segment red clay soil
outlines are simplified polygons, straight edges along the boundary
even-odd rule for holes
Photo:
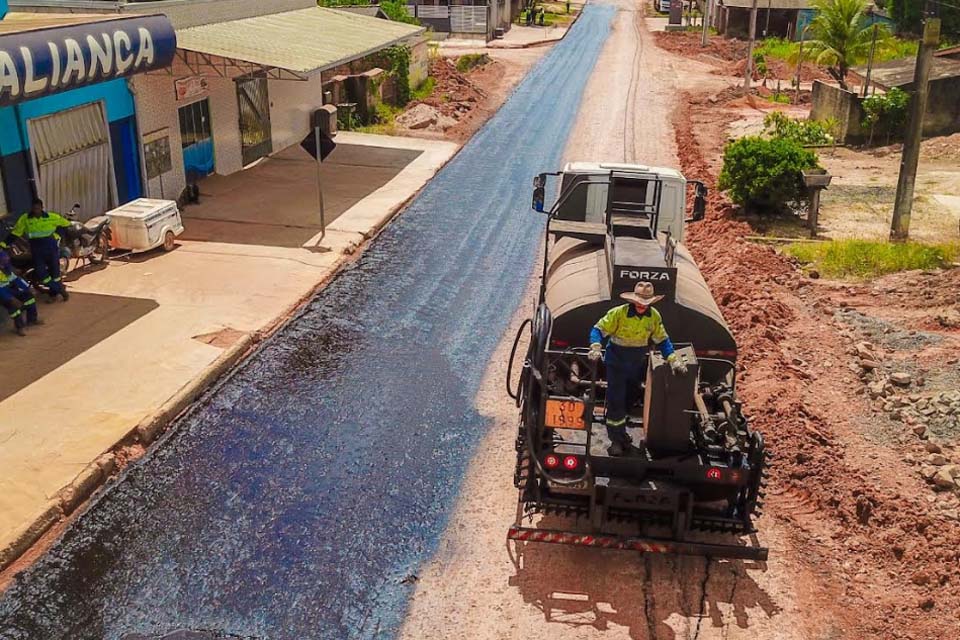
[[[444,58],[437,58],[430,63],[429,75],[435,79],[436,86],[432,94],[427,99],[412,102],[410,106],[421,103],[429,105],[444,115],[457,119],[461,119],[483,101],[486,95],[476,84],[458,71],[451,60]]]
[[[776,458],[770,472],[765,512],[759,524],[762,537],[764,520],[776,519],[790,534],[790,539],[776,541],[777,552],[791,554],[808,566],[821,585],[809,585],[811,614],[841,621],[847,637],[931,639],[959,636],[960,616],[960,524],[932,508],[937,496],[903,457],[923,445],[900,437],[895,443],[879,443],[868,435],[874,415],[862,383],[850,366],[850,338],[834,315],[840,308],[858,304],[858,294],[869,298],[875,308],[895,309],[902,301],[864,285],[840,285],[809,280],[792,262],[768,247],[744,241],[752,228],[734,217],[734,206],[713,187],[706,220],[689,228],[687,240],[740,346],[739,389],[754,426],[763,433]],[[686,95],[674,121],[679,156],[686,176],[715,186],[716,178],[709,168],[724,137],[715,134],[734,116],[718,115],[716,106]]]
[[[701,46],[701,34],[693,32],[654,32],[658,46],[672,52],[718,66],[714,73],[721,75],[742,76],[749,46],[747,41],[726,38],[715,36],[711,37],[706,47]],[[796,67],[780,59],[766,58],[766,64],[768,69],[767,78],[775,83],[778,78],[784,81],[792,80],[796,75]],[[805,82],[827,78],[826,74],[813,64],[804,63],[801,70],[801,80]],[[759,76],[755,74],[755,80],[761,80]],[[735,62],[733,66],[724,63]]]

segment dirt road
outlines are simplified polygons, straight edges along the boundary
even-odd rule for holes
[[[478,400],[479,410],[495,422],[465,477],[460,502],[434,558],[421,572],[401,637],[412,639],[439,638],[627,638],[636,639],[753,638],[772,639],[884,637],[939,638],[958,628],[954,598],[926,592],[957,588],[957,562],[945,539],[957,529],[941,519],[942,532],[924,534],[924,507],[929,489],[897,459],[897,449],[880,448],[857,425],[871,415],[855,389],[862,386],[847,366],[846,350],[853,334],[840,334],[833,322],[831,293],[809,288],[787,262],[768,249],[736,241],[749,232],[727,219],[722,197],[712,195],[710,220],[691,230],[690,242],[739,339],[748,371],[741,385],[749,407],[783,462],[773,470],[774,487],[759,526],[762,542],[770,547],[770,562],[758,563],[650,556],[545,545],[528,545],[519,559],[505,540],[505,528],[515,517],[516,493],[512,486],[516,416],[502,388],[512,331],[508,331],[489,369]],[[658,50],[627,2],[622,2],[610,38],[590,82],[566,154],[567,159],[626,160],[682,166],[689,177],[709,178],[710,155],[718,151],[721,127],[694,127],[684,89],[714,92],[730,82],[683,58]],[[535,279],[512,330],[535,302]],[[877,473],[885,464],[896,473]],[[905,552],[914,563],[900,563]],[[906,513],[897,515],[898,498]]]
[[[474,638],[698,638],[725,637],[800,638],[836,630],[829,620],[808,621],[801,613],[802,594],[793,589],[809,582],[778,541],[785,537],[775,521],[761,525],[773,559],[766,565],[742,562],[706,562],[700,558],[646,557],[615,552],[529,545],[518,563],[505,543],[505,527],[515,516],[516,494],[512,484],[516,415],[502,388],[512,331],[508,333],[488,372],[479,400],[480,410],[496,421],[464,483],[461,502],[438,553],[420,579],[404,629],[404,638],[451,638],[468,628]],[[613,30],[592,76],[566,154],[567,159],[634,161],[677,167],[678,160],[671,118],[679,92],[686,87],[705,86],[720,90],[726,83],[703,67],[658,49],[631,2],[619,2]],[[536,296],[532,285],[520,315],[529,314]]]

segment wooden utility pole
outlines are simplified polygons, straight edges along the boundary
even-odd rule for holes
[[[928,80],[933,54],[939,42],[940,18],[927,18],[924,25],[924,32],[918,51],[913,85],[914,89],[910,104],[909,119],[907,123],[903,147],[890,235],[891,242],[905,242],[908,238],[916,175],[922,138],[922,130],[928,95]]]
[[[756,33],[757,5],[757,0],[753,0],[750,14],[749,37],[749,44],[747,58],[745,67],[744,88],[745,92],[749,92],[751,86],[753,62],[753,52]]]
[[[862,93],[862,97],[866,97],[869,87],[876,46],[876,41],[878,33],[878,24],[874,22],[872,37],[871,46],[868,58],[866,73]]]
[[[705,47],[708,45],[709,37],[709,23],[711,15],[712,4],[712,0],[702,0],[704,10],[701,41],[701,46]]]

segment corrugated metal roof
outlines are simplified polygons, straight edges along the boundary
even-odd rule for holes
[[[887,89],[895,87],[902,87],[913,84],[916,64],[915,59],[910,58],[902,60],[891,61],[875,65],[871,72],[871,82]],[[960,77],[960,60],[943,57],[935,57],[932,61],[929,78],[929,82],[954,77]],[[859,66],[851,69],[852,73],[861,78],[865,77],[866,66]]]
[[[178,48],[244,61],[267,67],[283,69],[298,73],[305,73],[327,69],[364,56],[424,31],[423,27],[379,19],[318,7],[188,28],[177,31]]]
[[[765,10],[769,7],[771,9],[780,9],[797,10],[810,8],[810,4],[809,0],[757,0],[757,6],[758,10]],[[744,8],[748,9],[752,8],[753,0],[723,0],[723,6],[730,8]]]

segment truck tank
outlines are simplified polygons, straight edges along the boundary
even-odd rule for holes
[[[551,247],[548,258],[545,301],[553,316],[552,343],[557,346],[583,347],[588,345],[590,328],[612,307],[625,303],[619,294],[632,290],[638,281],[649,281],[664,299],[655,305],[673,342],[678,345],[688,343],[696,345],[696,353],[704,362],[704,380],[717,379],[732,370],[729,365],[711,366],[711,359],[720,359],[736,363],[736,343],[693,257],[682,244],[675,243],[664,233],[656,239],[629,237],[577,238],[560,233]],[[673,251],[673,265],[669,267],[666,256]]]

